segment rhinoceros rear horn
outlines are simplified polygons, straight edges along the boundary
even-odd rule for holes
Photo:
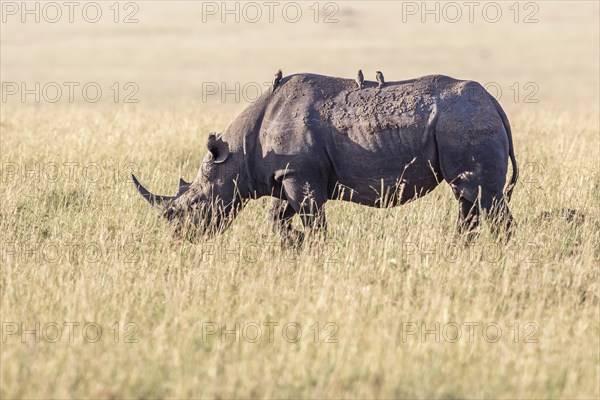
[[[132,173],[132,179],[136,187],[142,196],[153,206],[158,208],[162,208],[172,200],[176,198],[176,196],[161,196],[153,194],[150,192],[140,184],[136,177]],[[180,190],[181,192],[181,187]]]
[[[209,136],[207,145],[208,149],[212,155],[213,161],[216,164],[224,162],[227,158],[229,154],[229,150],[228,145],[225,141],[223,141],[221,136],[216,136],[213,132]]]

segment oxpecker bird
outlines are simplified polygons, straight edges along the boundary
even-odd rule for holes
[[[277,73],[274,76],[272,88],[272,92],[274,92],[277,86],[280,82],[282,78],[282,71],[280,68]]]
[[[357,84],[359,89],[361,89],[363,88],[364,78],[362,71],[363,70],[358,70],[357,79],[356,77],[356,82]]]
[[[378,83],[378,87],[380,88],[385,84],[384,77],[381,71],[376,71],[376,79]]]

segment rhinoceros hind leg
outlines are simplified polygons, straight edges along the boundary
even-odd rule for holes
[[[467,241],[470,242],[477,234],[477,230],[480,224],[480,212],[477,205],[463,197],[459,197],[459,217],[457,229],[458,233],[467,235]]]
[[[458,233],[467,235],[467,241],[471,242],[478,233],[478,229],[482,214],[489,221],[492,233],[497,237],[507,240],[511,237],[514,227],[514,221],[504,198],[501,196],[497,197],[482,196],[480,200],[473,202],[461,196],[457,196],[459,201],[460,207],[458,226]]]
[[[490,222],[492,233],[496,236],[505,241],[509,240],[514,230],[515,224],[507,203],[501,193],[498,197],[486,198],[482,198],[481,205],[485,212],[487,218]]]
[[[508,145],[504,128],[499,127],[496,133],[480,132],[474,128],[466,131],[464,135],[437,134],[436,137],[442,174],[447,183],[451,186],[455,196],[460,202],[460,216],[462,229],[472,233],[482,217],[489,221],[493,234],[502,235],[504,231],[509,234],[504,237],[509,238],[512,224],[512,218],[503,194],[508,166]]]

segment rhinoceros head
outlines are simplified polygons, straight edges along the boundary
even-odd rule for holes
[[[209,238],[227,228],[245,202],[240,198],[237,183],[240,173],[241,160],[237,159],[239,155],[231,152],[228,144],[221,135],[209,134],[207,147],[209,151],[203,161],[195,180],[189,183],[180,178],[179,188],[175,196],[161,196],[152,194],[140,184],[136,177],[132,175],[133,182],[140,193],[159,213],[168,220],[173,232],[174,237],[178,240],[185,239],[195,241],[199,238]]]

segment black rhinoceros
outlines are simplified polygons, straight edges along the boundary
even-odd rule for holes
[[[176,237],[193,239],[203,235],[209,236],[226,228],[248,200],[266,196],[275,197],[269,213],[272,228],[286,240],[295,240],[303,235],[291,228],[292,217],[298,213],[306,231],[325,230],[323,205],[329,200],[344,200],[374,207],[387,207],[405,203],[431,192],[442,180],[449,184],[459,202],[459,231],[471,232],[478,224],[481,215],[489,216],[494,232],[509,231],[512,219],[507,205],[518,176],[509,123],[500,105],[480,84],[439,75],[388,83],[381,89],[373,82],[365,82],[363,89],[358,89],[354,80],[310,74],[296,74],[284,78],[274,92],[265,93],[238,116],[222,135],[211,134],[208,139],[208,152],[194,181],[190,183],[181,180],[176,196],[157,196],[145,189],[133,175],[133,181],[143,197],[171,222]],[[513,173],[505,195],[503,191],[510,157]]]

